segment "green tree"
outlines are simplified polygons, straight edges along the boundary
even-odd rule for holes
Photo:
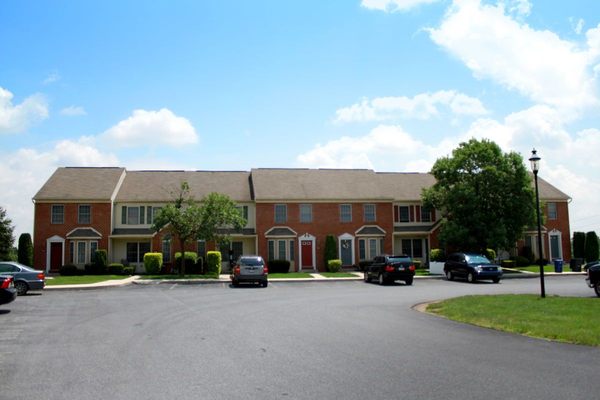
[[[330,260],[338,259],[337,258],[337,249],[336,242],[334,236],[330,235],[327,235],[326,238],[325,242],[324,255],[324,263],[326,267],[327,267]]]
[[[7,216],[6,210],[0,206],[0,260],[7,260],[11,259],[11,255],[13,247],[14,242],[14,238],[13,234],[14,228],[11,220]]]
[[[437,181],[432,187],[423,190],[422,199],[425,207],[435,208],[441,211],[443,217],[440,234],[440,240],[450,246],[464,250],[482,252],[487,248],[500,249],[512,248],[518,239],[522,237],[524,227],[535,222],[535,197],[530,178],[521,156],[515,152],[503,153],[498,145],[491,141],[472,139],[453,150],[452,156],[438,159],[432,168],[431,172]]]
[[[600,248],[599,244],[599,240],[597,235],[595,231],[591,231],[586,233],[585,242],[585,261],[588,262],[595,261],[599,259]]]
[[[574,258],[583,259],[585,258],[585,240],[586,234],[583,232],[574,232],[573,235],[573,256]]]
[[[18,262],[25,265],[32,267],[33,265],[33,248],[31,236],[29,233],[24,233],[19,236],[18,245]]]
[[[217,193],[210,193],[198,202],[190,195],[190,188],[188,182],[182,182],[179,192],[175,194],[174,202],[163,207],[155,217],[152,229],[158,232],[162,230],[170,232],[177,240],[179,244],[179,251],[184,254],[185,244],[201,239],[220,243],[229,239],[231,228],[238,230],[245,226],[246,222],[237,208],[235,202],[225,195]],[[185,275],[185,263],[182,263],[179,273]]]

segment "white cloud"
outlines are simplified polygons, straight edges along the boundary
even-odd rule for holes
[[[473,73],[475,77],[491,79],[537,102],[573,111],[585,106],[597,106],[599,103],[592,69],[600,54],[600,49],[597,30],[588,31],[588,43],[582,45],[564,40],[554,33],[546,30],[535,30],[525,24],[521,23],[505,13],[504,5],[482,5],[479,0],[455,0],[438,28],[429,30],[431,38],[434,42],[462,61]],[[515,8],[525,11],[527,7],[524,2],[520,8],[515,2]]]
[[[378,10],[386,12],[400,12],[407,11],[420,5],[425,4],[430,4],[436,2],[440,0],[362,0],[361,6],[369,9]]]
[[[61,115],[68,116],[80,116],[87,115],[87,113],[83,107],[81,106],[68,106],[70,107],[63,108],[60,112]]]
[[[61,78],[61,77],[58,72],[52,72],[44,79],[43,83],[44,85],[48,85],[56,82],[60,80]]]
[[[531,11],[532,5],[529,0],[506,0],[501,2],[500,0],[499,5],[505,8],[509,13],[514,14],[518,17],[523,17],[529,15]]]
[[[25,99],[21,104],[15,105],[12,104],[13,94],[9,91],[0,87],[0,134],[7,133],[16,133],[25,131],[31,124],[48,117],[48,108],[46,100],[42,95],[38,94],[33,95]]]
[[[164,108],[158,111],[134,110],[132,116],[120,122],[106,131],[101,135],[102,139],[113,141],[111,145],[126,147],[136,147],[144,145],[157,145],[180,146],[197,143],[198,136],[192,124],[185,118],[177,116],[168,109]]]
[[[570,16],[569,21],[571,24],[573,31],[578,35],[582,33],[585,23],[584,19],[580,18],[575,22],[575,20],[572,16],[571,18]]]
[[[22,233],[32,233],[33,225],[33,205],[30,200],[57,168],[64,166],[114,166],[119,164],[117,157],[109,153],[102,153],[94,147],[92,138],[83,137],[76,141],[63,140],[59,142],[49,151],[40,151],[28,148],[23,148],[13,153],[1,155],[3,161],[0,165],[0,205],[6,208],[9,217],[15,226],[15,234],[16,238]]]
[[[440,114],[439,106],[444,106],[456,115],[483,115],[488,113],[480,100],[455,91],[440,91],[433,93],[425,93],[417,95],[412,98],[406,97],[381,97],[370,100],[364,99],[359,103],[337,110],[334,121],[339,123],[346,122],[381,121],[404,118],[428,119]]]

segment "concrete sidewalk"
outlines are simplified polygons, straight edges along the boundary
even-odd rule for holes
[[[65,290],[94,289],[123,286],[133,284],[145,285],[162,284],[200,284],[231,283],[230,274],[221,274],[218,279],[143,279],[143,276],[137,275],[120,280],[110,280],[89,284],[53,285],[46,285],[44,290]],[[269,282],[316,282],[349,281],[358,281],[363,280],[363,272],[352,271],[347,273],[354,274],[354,277],[339,277],[329,278],[317,273],[309,273],[313,278],[269,278]],[[520,273],[505,273],[502,279],[530,279],[539,277],[539,273],[529,272],[522,272]],[[549,272],[544,273],[545,277],[580,275],[585,275],[585,272],[565,272],[561,273]],[[443,275],[433,275],[421,276],[415,275],[415,279],[445,279]]]

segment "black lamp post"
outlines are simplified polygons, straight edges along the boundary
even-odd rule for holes
[[[545,298],[544,270],[544,266],[542,254],[542,248],[541,225],[540,206],[538,184],[538,174],[540,163],[540,157],[536,154],[537,152],[534,148],[532,151],[532,155],[529,159],[534,176],[536,197],[537,226],[538,232],[538,253],[540,272],[541,298]]]

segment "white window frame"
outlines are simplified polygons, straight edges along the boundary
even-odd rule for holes
[[[64,224],[65,220],[65,205],[63,204],[52,204],[51,207],[51,224]],[[60,208],[62,211],[60,217],[61,215],[60,221],[57,219],[55,219],[56,214],[55,213],[55,207],[56,209]]]
[[[557,203],[553,202],[548,202],[547,204],[548,216],[548,220],[557,220],[558,218],[558,216]]]
[[[351,223],[352,221],[352,204],[344,203],[346,204],[340,204],[339,206],[340,218],[340,222],[343,223]]]
[[[285,204],[275,204],[274,207],[274,219],[275,223],[287,223],[287,205]]]
[[[299,217],[300,223],[312,223],[313,219],[312,204],[300,204],[299,207]]]
[[[364,204],[363,207],[363,214],[364,222],[376,222],[376,205],[374,204]]]
[[[78,224],[91,224],[92,220],[92,214],[91,205],[87,204],[80,204],[82,205],[78,205]],[[87,216],[87,220],[82,220],[82,209],[83,207],[87,207],[88,211]]]

